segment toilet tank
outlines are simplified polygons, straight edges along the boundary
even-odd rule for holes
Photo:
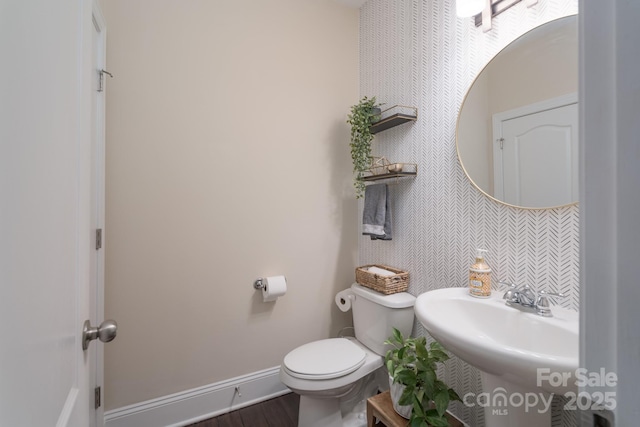
[[[404,292],[387,295],[382,294],[355,283],[351,287],[354,297],[352,303],[352,312],[356,339],[376,353],[383,356],[390,347],[383,343],[392,335],[394,326],[405,336],[409,336],[412,330],[414,319],[414,309],[415,297],[408,293]]]

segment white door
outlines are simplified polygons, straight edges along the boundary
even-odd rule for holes
[[[52,426],[87,427],[93,415],[93,393],[90,389],[89,354],[82,349],[81,331],[84,320],[89,318],[91,299],[90,283],[91,227],[91,58],[92,0],[1,0],[0,5],[0,50],[3,64],[0,82],[0,335],[3,341],[0,351],[0,426]]]
[[[502,113],[494,124],[496,147],[494,159],[495,194],[497,198],[513,205],[535,207],[548,207],[568,204],[578,200],[578,110],[576,101],[567,103],[566,98],[556,105],[546,102],[542,105],[528,106],[526,112],[521,109],[513,114]]]

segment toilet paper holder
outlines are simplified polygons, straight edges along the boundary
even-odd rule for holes
[[[254,289],[259,290],[260,290],[264,289],[266,285],[263,282],[263,278],[259,278],[255,280],[253,285]]]
[[[255,280],[253,285],[254,289],[259,290],[262,295],[263,302],[273,302],[285,295],[287,288],[286,277],[282,275],[277,276],[261,277]]]

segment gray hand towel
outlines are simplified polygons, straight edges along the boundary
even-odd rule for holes
[[[363,215],[363,235],[370,235],[372,240],[392,240],[391,225],[391,212],[388,193],[386,184],[377,184],[367,186],[365,190],[365,197]]]

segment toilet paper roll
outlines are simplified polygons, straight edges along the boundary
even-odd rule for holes
[[[286,293],[287,289],[286,279],[285,276],[272,276],[264,279],[263,280],[264,287],[262,288],[263,300],[265,302],[275,301],[278,298],[282,296]]]
[[[351,290],[347,289],[340,292],[336,294],[335,298],[335,302],[338,307],[342,312],[348,312],[351,308],[352,301],[355,296]]]

